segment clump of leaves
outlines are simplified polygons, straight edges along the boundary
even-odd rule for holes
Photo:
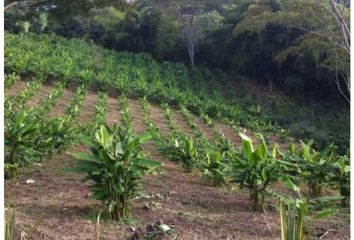
[[[280,201],[280,211],[281,233],[281,240],[301,240],[305,239],[305,231],[306,221],[310,220],[316,220],[328,217],[336,213],[337,211],[336,202],[342,199],[342,197],[334,196],[327,196],[316,198],[310,199],[306,199],[301,192],[300,188],[294,183],[290,176],[284,175],[281,179],[286,188],[292,191],[293,195],[283,195],[275,192],[271,192],[271,194],[276,196]],[[314,213],[313,217],[310,217],[310,213]]]
[[[239,183],[241,187],[245,187],[249,189],[250,198],[252,201],[252,209],[255,211],[261,210],[263,207],[266,191],[269,184],[278,180],[279,176],[278,169],[279,165],[276,159],[277,155],[277,147],[273,147],[273,150],[271,154],[269,153],[264,139],[262,135],[258,134],[260,142],[255,151],[251,139],[247,136],[241,133],[240,133],[243,143],[243,151],[242,155],[235,155],[229,165],[230,176],[234,182]]]
[[[148,132],[139,136],[134,136],[130,128],[126,129],[114,125],[111,129],[105,126],[101,126],[99,130],[96,132],[94,140],[82,137],[83,142],[90,147],[91,153],[76,153],[72,154],[77,158],[76,166],[73,171],[87,173],[85,180],[92,180],[96,183],[91,187],[93,194],[93,198],[101,201],[108,211],[113,220],[120,220],[129,217],[130,213],[129,203],[131,199],[135,197],[138,192],[142,175],[150,173],[160,166],[159,163],[145,158],[142,153],[141,144],[154,137],[154,132]]]
[[[27,110],[23,109],[16,114],[14,114],[10,109],[8,113],[9,120],[5,124],[5,163],[13,169],[19,166],[27,166],[31,163],[39,161],[41,155],[36,149],[36,143],[35,141],[38,130],[41,126],[40,122],[33,118]]]
[[[333,171],[332,163],[336,157],[334,153],[335,146],[333,144],[329,145],[321,151],[319,152],[312,148],[313,141],[311,141],[306,144],[301,141],[302,148],[298,154],[300,158],[297,162],[301,170],[301,176],[307,183],[309,190],[309,195],[314,198],[321,196],[322,188],[324,184],[328,183],[333,176]]]
[[[176,132],[171,138],[169,142],[165,141],[165,145],[161,149],[162,153],[170,159],[177,161],[179,161],[186,172],[191,172],[196,164],[197,164],[199,157],[199,153],[196,146],[195,145],[192,137],[189,137],[184,134],[180,132]]]
[[[203,171],[203,175],[207,180],[212,181],[213,185],[216,186],[220,186],[226,182],[226,176],[224,171],[225,169],[226,164],[225,159],[225,152],[220,151],[212,149],[211,147],[204,147],[203,162],[202,160],[200,164]]]
[[[341,156],[333,163],[333,174],[331,182],[331,185],[334,185],[335,188],[339,189],[341,196],[343,197],[342,202],[342,206],[344,207],[348,205],[350,194],[350,161],[349,154],[345,154],[347,155]]]

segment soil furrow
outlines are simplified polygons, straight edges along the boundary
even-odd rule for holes
[[[49,85],[44,85],[27,101],[26,101],[25,105],[28,107],[35,107],[39,105],[41,103],[45,101],[52,91],[54,87],[55,86]]]
[[[67,110],[71,103],[74,99],[75,94],[73,91],[65,89],[61,97],[55,104],[51,110],[48,115],[50,117],[57,117],[65,114],[66,109]]]
[[[194,122],[200,130],[205,136],[205,137],[208,141],[212,141],[214,138],[212,132],[212,131],[203,121],[200,117],[194,116],[193,115],[193,120]]]
[[[132,118],[132,124],[135,132],[139,134],[143,133],[147,131],[147,128],[144,119],[144,110],[141,105],[139,101],[140,100],[129,99],[129,113]]]
[[[183,117],[183,116],[180,112],[172,110],[173,117],[176,121],[179,128],[185,133],[189,136],[193,137],[193,131],[191,127],[188,124]]]
[[[107,98],[106,109],[106,121],[108,126],[112,127],[114,124],[115,123],[119,124],[120,120],[119,104],[118,99],[110,97]]]
[[[18,94],[22,91],[28,86],[27,83],[29,82],[22,80],[17,82],[8,89],[6,89],[4,90],[5,94],[5,98],[6,97],[14,96]]]
[[[151,116],[151,118],[155,124],[156,124],[160,131],[163,136],[164,136],[168,135],[169,131],[169,127],[164,115],[163,110],[155,105],[151,104],[150,103],[148,108],[150,112]]]
[[[220,130],[221,133],[232,143],[237,147],[240,147],[242,145],[242,141],[241,139],[236,133],[232,127],[219,123],[215,122],[215,129]]]
[[[82,124],[87,123],[93,119],[95,111],[95,107],[97,103],[98,99],[98,95],[96,93],[88,92],[85,96],[85,98],[82,105],[79,116],[77,117],[76,122]]]

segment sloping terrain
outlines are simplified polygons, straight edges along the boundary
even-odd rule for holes
[[[145,150],[151,158],[162,163],[162,173],[144,177],[143,182],[143,197],[133,200],[132,217],[130,224],[119,224],[108,221],[102,220],[100,226],[100,231],[105,239],[128,239],[133,233],[131,227],[144,229],[149,224],[159,220],[171,227],[172,231],[168,234],[156,236],[151,239],[185,239],[189,240],[218,239],[279,239],[280,231],[277,203],[271,200],[267,202],[266,212],[258,213],[252,212],[247,191],[239,189],[219,188],[212,186],[197,173],[185,173],[180,165],[167,159],[159,153],[154,142],[143,145]],[[36,165],[22,169],[18,178],[5,180],[5,189],[6,201],[11,203],[16,210],[16,221],[21,229],[30,229],[40,219],[44,216],[43,220],[36,229],[32,239],[68,239],[76,240],[93,239],[95,228],[95,216],[100,208],[100,203],[91,199],[89,190],[90,182],[82,183],[83,175],[69,172],[69,168],[74,166],[74,158],[69,153],[88,150],[81,145],[77,144]],[[320,239],[349,239],[349,214],[345,208],[340,215],[321,222],[311,224],[310,229],[314,239],[325,235]],[[206,138],[212,141],[214,137],[213,132],[217,128],[239,148],[241,141],[236,132],[228,125],[216,123],[213,128],[207,126],[200,117],[193,116],[193,120]],[[98,103],[99,95],[95,92],[87,91],[80,112],[75,121],[84,127],[94,120],[95,111]],[[138,99],[129,99],[129,114],[132,118],[132,123],[136,133],[144,133],[148,128],[144,120],[144,111]],[[65,113],[74,97],[74,92],[70,89],[65,89],[60,98],[47,114],[49,118],[54,118]],[[117,97],[108,96],[106,102],[106,124],[121,123],[120,105]],[[167,135],[170,130],[163,111],[159,106],[151,103],[148,109],[154,122],[159,128],[162,134]],[[43,102],[53,89],[53,85],[43,85],[25,104],[29,107],[37,107]],[[173,111],[173,116],[181,130],[193,137],[193,132],[179,111]],[[6,96],[19,94],[23,89],[23,81],[10,88]],[[36,180],[31,184],[25,184],[28,179]],[[274,135],[271,139],[275,141],[280,141],[278,137]]]

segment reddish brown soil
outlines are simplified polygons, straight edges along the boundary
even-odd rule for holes
[[[107,98],[106,113],[106,121],[108,126],[113,126],[114,123],[119,123],[120,120],[119,105],[118,99],[110,97]]]
[[[147,128],[144,121],[144,111],[141,105],[140,104],[139,100],[131,99],[129,99],[129,113],[132,118],[132,124],[135,132],[139,134],[143,133],[143,132],[147,131]]]
[[[20,92],[24,90],[27,86],[27,81],[19,81],[13,85],[8,89],[5,89],[5,97],[15,96],[16,95]]]
[[[150,154],[150,158],[162,163],[163,173],[156,175],[145,176],[142,181],[144,195],[152,197],[134,200],[132,207],[132,217],[135,221],[130,225],[144,228],[147,224],[160,220],[172,228],[172,233],[163,237],[159,236],[153,239],[179,239],[183,240],[232,239],[248,240],[257,239],[273,240],[280,238],[278,210],[274,210],[275,204],[270,201],[266,213],[255,213],[250,210],[250,203],[247,192],[243,190],[232,191],[228,189],[222,189],[210,186],[208,182],[195,173],[186,174],[179,165],[164,158],[157,151],[153,143],[144,144],[144,150]],[[84,176],[80,174],[68,172],[67,169],[74,166],[74,158],[69,154],[65,152],[57,155],[39,165],[22,170],[18,179],[5,180],[5,196],[7,202],[11,202],[16,210],[16,221],[22,229],[28,230],[39,219],[45,214],[44,219],[37,228],[32,239],[69,240],[80,240],[93,239],[94,233],[93,213],[97,213],[100,208],[100,203],[91,199],[89,195],[90,182],[81,182]],[[349,239],[349,210],[345,208],[339,217],[329,219],[315,224],[310,228],[311,233],[315,233],[317,238],[325,234],[327,230],[333,230],[321,239]],[[105,239],[127,239],[132,233],[128,225],[115,223],[108,221],[101,221],[100,230]],[[144,123],[144,112],[137,100],[129,100],[130,106],[129,112],[133,118],[133,122],[136,132],[141,133],[147,129]],[[89,94],[86,99],[79,122],[90,122],[93,116],[97,95]],[[151,116],[164,134],[168,134],[168,128],[162,111],[156,107],[150,105]],[[107,121],[118,120],[113,111],[118,111],[118,102],[112,98],[108,103],[107,107],[114,110],[106,112],[113,117],[107,117]],[[197,118],[199,127],[212,138],[210,129]],[[88,151],[84,146],[74,146],[67,152]],[[35,184],[25,184],[26,179],[35,179]]]
[[[53,111],[49,112],[48,116],[51,117],[57,117],[61,115],[63,115],[70,105],[70,104],[74,99],[75,94],[73,91],[69,90],[64,90],[63,95],[62,95],[60,100],[53,106]]]
[[[206,139],[210,141],[211,140],[214,138],[213,135],[212,130],[205,124],[203,120],[199,117],[194,116],[193,119],[193,120],[196,125],[201,131],[204,135]]]
[[[46,100],[46,99],[49,95],[53,89],[53,86],[49,85],[43,85],[36,94],[29,99],[26,103],[27,106],[36,106],[40,103]]]
[[[96,93],[88,92],[85,96],[81,110],[78,118],[77,121],[79,124],[87,123],[89,120],[93,119],[95,111],[95,107],[98,100],[98,96]]]
[[[217,123],[215,123],[215,129],[219,130],[225,137],[231,141],[234,145],[238,147],[242,145],[242,141],[239,136],[238,136],[233,128],[229,126],[223,124]]]
[[[167,135],[169,131],[169,127],[164,115],[163,110],[157,106],[153,104],[149,104],[149,110],[153,121],[159,128],[162,135]]]
[[[193,131],[192,129],[184,119],[182,114],[180,112],[172,110],[172,115],[175,120],[176,120],[177,124],[178,127],[189,136],[193,136]]]

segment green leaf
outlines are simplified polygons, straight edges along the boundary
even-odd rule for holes
[[[254,151],[253,149],[252,140],[247,136],[241,133],[239,133],[240,136],[243,142],[243,151],[247,158],[247,159],[251,159],[253,151]]]
[[[322,219],[327,218],[336,214],[336,212],[337,214],[339,210],[337,209],[326,209],[324,210],[323,210],[316,214],[314,217],[315,220],[318,220]]]
[[[285,186],[289,189],[298,193],[299,193],[300,190],[298,186],[293,183],[291,179],[287,176],[282,176],[282,181]]]

